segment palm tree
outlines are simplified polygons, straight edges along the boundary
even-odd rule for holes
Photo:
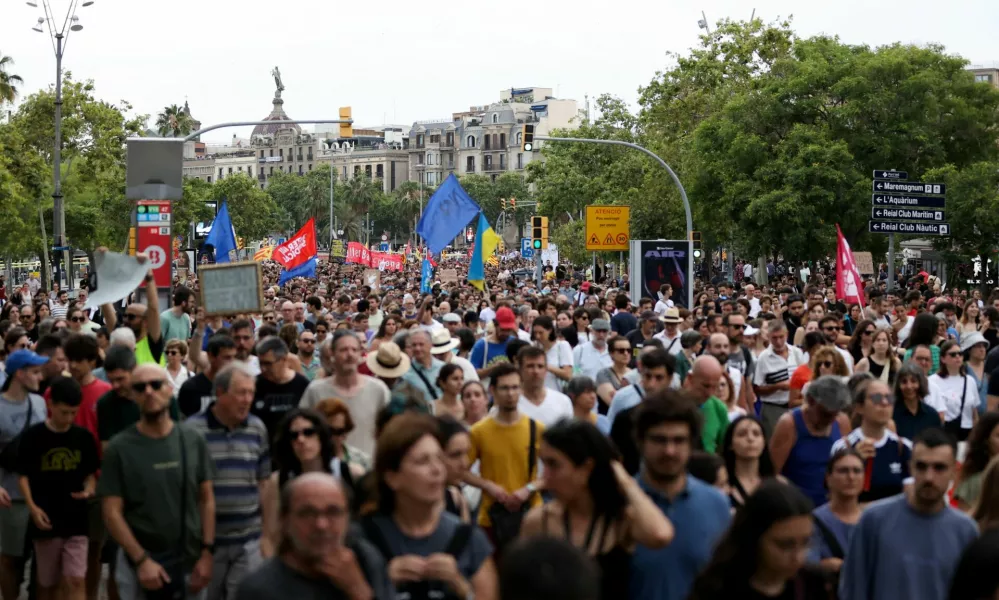
[[[156,123],[157,132],[163,137],[177,137],[189,135],[193,128],[193,123],[191,118],[182,107],[174,104],[164,108],[164,111],[158,115]]]
[[[8,73],[7,69],[13,66],[14,62],[11,57],[0,54],[0,106],[4,103],[13,103],[19,95],[18,84],[23,84],[23,79],[19,76],[12,73]]]

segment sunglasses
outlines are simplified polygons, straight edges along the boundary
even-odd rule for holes
[[[76,323],[80,323],[84,322],[85,319],[82,317],[72,317],[71,316],[70,321]]]
[[[873,335],[874,331],[875,330],[866,330],[862,332],[862,335],[867,336]]]
[[[300,338],[299,343],[306,344],[311,344],[315,343],[315,340],[313,339],[301,339]]]
[[[167,350],[165,355],[172,356],[179,356],[181,353],[179,351],[173,350]]]
[[[131,389],[136,393],[144,393],[149,387],[155,392],[161,390],[164,384],[164,380],[152,380],[147,382],[133,382],[131,385]]]
[[[583,320],[589,320],[589,318],[587,315],[583,315],[579,317],[578,318],[578,319]]]
[[[817,364],[821,368],[832,368],[833,366],[833,362],[831,361],[822,361]]]
[[[957,357],[961,357],[963,353],[959,352],[947,352],[946,355],[948,357],[952,357],[950,358]]]
[[[735,329],[740,330],[744,330],[746,326],[745,324],[730,324],[729,327]]]
[[[624,353],[626,354],[630,352],[630,348],[614,348],[613,347],[612,352],[619,353]]]
[[[29,313],[30,314],[22,314],[20,317],[21,320],[28,320],[34,317],[33,316],[33,315]]]
[[[824,327],[823,330],[829,332],[834,332],[839,331],[842,329],[840,327],[832,326],[830,327]]]
[[[289,431],[289,438],[293,441],[297,440],[301,437],[308,438],[316,437],[317,431],[315,428],[310,427],[300,430],[293,430]]]
[[[894,403],[894,399],[891,394],[879,393],[873,393],[868,396],[871,402],[875,404],[889,405]]]

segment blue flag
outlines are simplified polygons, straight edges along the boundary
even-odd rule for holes
[[[237,249],[235,235],[228,211],[226,201],[223,201],[220,209],[215,219],[212,224],[211,229],[204,243],[214,247],[215,263],[226,263],[230,262],[229,252]]]
[[[287,281],[297,277],[310,277],[314,278],[316,275],[316,268],[317,260],[315,256],[308,261],[290,270],[282,270],[279,279],[279,286],[284,284]]]
[[[430,199],[415,231],[422,236],[426,242],[431,254],[438,254],[448,245],[481,210],[479,206],[463,189],[452,173],[441,185]]]
[[[433,272],[433,267],[429,259],[423,259],[421,271],[421,284],[420,289],[422,294],[430,293],[432,288]]]

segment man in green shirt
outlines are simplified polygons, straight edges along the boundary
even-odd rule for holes
[[[161,313],[160,318],[163,342],[167,342],[173,339],[178,339],[186,342],[191,337],[192,321],[190,314],[195,308],[194,294],[190,289],[184,286],[178,286],[173,293],[173,307]]]
[[[147,363],[136,368],[131,377],[131,390],[142,415],[139,422],[119,433],[106,447],[98,489],[108,530],[121,549],[114,570],[120,598],[138,598],[142,590],[154,591],[170,585],[186,591],[182,597],[193,598],[210,583],[215,543],[215,499],[213,490],[214,464],[203,437],[185,425],[175,423],[168,412],[173,390],[165,369]]]
[[[724,369],[717,359],[709,355],[702,355],[695,360],[683,386],[699,406],[703,417],[701,432],[703,450],[714,454],[720,446],[729,423],[727,408],[715,395]]]

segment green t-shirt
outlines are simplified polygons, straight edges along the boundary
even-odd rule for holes
[[[703,449],[710,453],[716,453],[722,444],[725,432],[729,424],[727,406],[715,396],[711,396],[700,408],[703,416],[702,437]]]
[[[954,496],[970,506],[974,506],[980,494],[981,489],[983,472],[979,472],[965,479],[955,487]]]
[[[186,313],[182,313],[179,317],[175,316],[171,308],[162,312],[160,315],[162,338],[164,342],[174,339],[178,339],[186,342],[191,337],[191,319]]]
[[[131,400],[120,396],[112,390],[106,393],[98,399],[97,408],[98,435],[101,442],[107,442],[117,434],[138,422],[140,418],[140,410],[137,404]],[[171,401],[169,410],[171,418],[176,422],[181,422],[179,407],[175,396]]]
[[[201,553],[202,529],[198,500],[200,483],[214,479],[214,462],[208,452],[207,444],[202,436],[182,424],[175,424],[170,434],[163,439],[154,439],[139,433],[134,425],[116,435],[106,448],[97,492],[100,497],[122,497],[124,518],[140,545],[154,559],[171,554],[179,542],[182,522],[180,516],[182,487],[187,500],[182,524],[186,527],[185,554],[188,568],[193,568]],[[182,437],[186,450],[186,482],[182,486],[181,467],[182,457],[179,443]]]

